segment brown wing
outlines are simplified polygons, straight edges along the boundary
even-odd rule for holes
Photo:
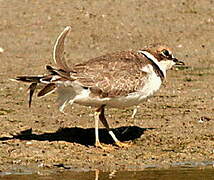
[[[139,87],[143,87],[147,73],[140,70],[143,66],[148,63],[147,59],[143,56],[133,51],[118,52],[120,53],[109,54],[90,60],[85,63],[76,65],[72,68],[77,72],[74,75],[81,84],[86,87],[90,87],[93,93],[98,94],[104,97],[113,97],[126,95],[129,93],[137,91]]]

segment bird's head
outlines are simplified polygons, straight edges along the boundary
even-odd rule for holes
[[[175,57],[173,54],[171,49],[167,47],[160,45],[151,45],[149,46],[139,52],[143,52],[144,55],[148,58],[154,61],[158,61],[158,64],[160,64],[162,68],[166,70],[170,69],[175,65],[184,65],[184,62],[181,61],[176,58]]]
[[[158,57],[157,58],[157,59],[161,65],[162,66],[167,70],[172,68],[175,65],[184,65],[184,62],[179,60],[176,58],[175,57],[172,52],[171,49],[170,49],[166,47],[160,46],[161,47],[157,48],[156,53]]]

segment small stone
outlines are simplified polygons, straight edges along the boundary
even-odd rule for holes
[[[38,167],[44,167],[44,163],[40,163],[39,165],[38,163]]]
[[[1,46],[0,48],[0,53],[3,53],[4,51],[4,50]]]

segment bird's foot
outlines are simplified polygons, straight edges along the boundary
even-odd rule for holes
[[[121,148],[126,147],[130,147],[131,145],[131,143],[129,142],[122,142],[118,141],[114,143],[117,144],[115,145]]]
[[[111,146],[110,145],[106,145],[102,144],[98,141],[99,142],[95,142],[95,147],[100,148],[104,150],[112,150],[115,149]]]
[[[95,142],[95,147],[105,150],[114,150],[115,148],[115,147],[110,145],[102,144],[99,142]],[[115,145],[120,148],[125,148],[130,147],[132,143],[130,142],[122,142],[118,141],[114,143],[116,144]]]

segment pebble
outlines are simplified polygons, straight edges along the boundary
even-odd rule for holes
[[[0,48],[0,53],[3,53],[4,51],[4,50],[1,46]]]
[[[31,145],[33,143],[29,141],[25,143],[27,144],[25,145]]]

